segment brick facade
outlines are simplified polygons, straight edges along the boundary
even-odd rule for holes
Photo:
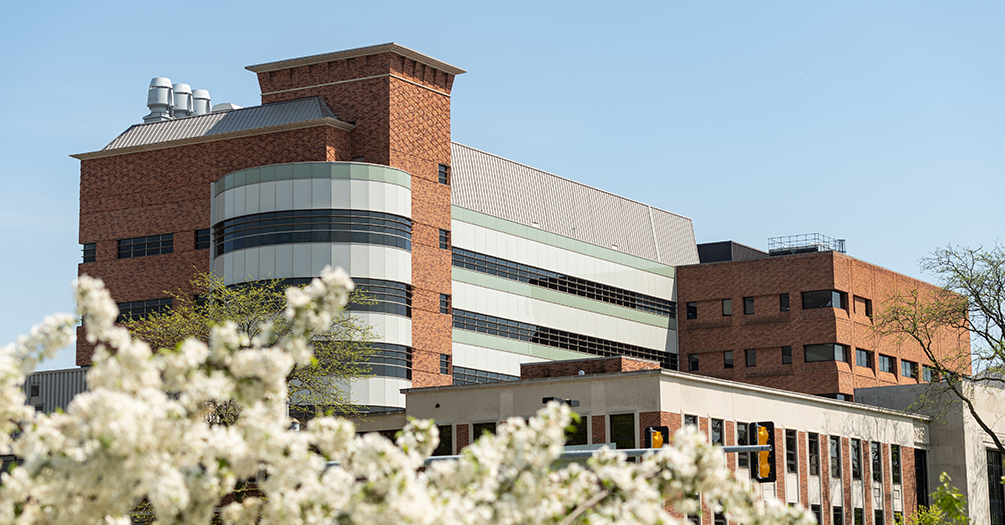
[[[521,364],[520,378],[524,380],[542,378],[578,375],[579,371],[583,371],[587,375],[596,374],[626,372],[661,368],[658,362],[625,357],[612,357],[610,358],[591,358],[579,360],[556,361]]]
[[[908,290],[935,291],[933,286],[836,252],[819,252],[751,260],[677,267],[678,301],[682,305],[697,303],[697,319],[679,318],[679,343],[682,363],[686,363],[688,354],[698,354],[699,364],[698,374],[811,394],[842,394],[851,397],[857,388],[916,383],[917,379],[902,377],[899,368],[901,359],[917,363],[920,376],[921,364],[931,364],[916,345],[890,337],[879,339],[872,330],[873,319],[866,315],[866,300],[871,301],[871,312],[878,313],[891,292]],[[847,309],[832,308],[802,309],[801,292],[836,289],[847,294]],[[850,352],[847,361],[805,362],[804,344],[846,344]],[[939,349],[947,353],[961,350],[969,356],[969,340],[965,334],[945,330],[939,334]],[[895,373],[880,372],[878,368],[879,354],[896,357]],[[855,365],[855,349],[872,351],[872,368]],[[744,354],[747,349],[755,349],[756,365],[747,368]],[[744,314],[744,297],[753,297],[754,314]],[[733,368],[725,368],[723,351],[733,351]],[[781,312],[780,294],[788,294],[790,310]],[[723,299],[731,300],[732,316],[722,315]],[[791,347],[791,364],[783,363],[782,347]]]

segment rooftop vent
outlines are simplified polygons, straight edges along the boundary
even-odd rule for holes
[[[158,122],[195,115],[202,115],[210,113],[212,106],[209,91],[200,89],[192,90],[188,84],[173,84],[169,78],[157,77],[151,80],[149,88],[147,105],[151,112],[143,118],[144,123]]]
[[[193,103],[193,115],[204,115],[210,113],[212,105],[209,90],[196,89],[192,91]]]
[[[181,83],[173,84],[174,96],[174,107],[171,114],[175,118],[191,117],[194,105],[191,87],[187,84]]]
[[[157,122],[171,119],[171,109],[174,104],[174,98],[172,85],[170,79],[162,77],[156,77],[151,80],[148,92],[148,98],[147,105],[151,113],[143,118],[143,122]]]
[[[242,106],[237,105],[232,103],[220,103],[212,106],[212,113],[220,112],[229,111],[237,109],[242,109]]]
[[[830,251],[835,251],[841,253],[845,253],[845,239],[836,239],[817,233],[805,234],[769,238],[768,243],[769,253],[771,256]]]

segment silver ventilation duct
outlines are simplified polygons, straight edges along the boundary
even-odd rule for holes
[[[174,107],[171,114],[175,118],[184,118],[192,115],[193,109],[193,96],[191,88],[188,84],[179,83],[173,85],[174,97]]]
[[[174,91],[170,79],[162,77],[156,77],[151,80],[148,92],[148,96],[147,105],[151,113],[143,118],[143,122],[157,122],[171,119],[174,102]]]
[[[202,89],[196,89],[192,91],[192,96],[194,104],[193,109],[193,115],[202,115],[209,114],[211,111],[212,105],[209,91]]]

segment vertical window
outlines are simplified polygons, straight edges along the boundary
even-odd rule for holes
[[[839,506],[833,507],[832,520],[833,525],[840,525],[844,524],[843,513],[843,508]]]
[[[477,423],[473,424],[473,435],[475,439],[480,437],[485,434],[495,434],[496,430],[496,422],[487,422],[485,423]]]
[[[195,231],[195,243],[194,250],[210,249],[210,229],[201,229]]]
[[[866,316],[871,318],[873,317],[872,300],[866,298],[865,303],[865,314]]]
[[[722,316],[731,316],[731,299],[722,299]]]
[[[865,525],[863,519],[863,508],[853,508],[853,525]]]
[[[882,482],[882,471],[881,448],[880,442],[872,442],[870,446],[871,470],[873,482]]]
[[[450,249],[451,245],[450,235],[450,231],[442,229],[439,229],[439,247],[442,249]]]
[[[885,525],[884,511],[881,509],[876,509],[874,512],[874,525]]]
[[[797,434],[796,430],[785,429],[785,434],[786,471],[789,473],[794,473],[798,472],[798,459],[797,438]]]
[[[436,449],[432,453],[433,456],[445,456],[452,455],[453,450],[452,435],[452,425],[438,425],[437,427],[440,441]]]
[[[820,472],[820,459],[819,434],[815,433],[808,433],[808,451],[809,471],[809,475],[814,475],[819,476]]]
[[[752,367],[756,366],[756,349],[746,349],[745,352],[745,357],[746,367]]]
[[[697,427],[698,423],[697,416],[693,415],[685,415],[684,418],[684,425],[688,427],[688,425]]]
[[[588,433],[587,424],[588,416],[586,417],[580,417],[579,422],[571,421],[569,427],[567,427],[565,434],[566,440],[565,445],[569,446],[584,445],[588,445]]]
[[[450,183],[449,178],[449,167],[441,163],[438,167],[438,177],[439,183],[447,185]]]
[[[447,294],[440,294],[440,314],[451,314],[451,296]]]
[[[862,459],[861,440],[857,439],[850,440],[851,472],[852,479],[856,479],[858,480],[862,479]]]
[[[823,523],[822,516],[822,510],[820,505],[811,505],[811,509],[810,509],[816,520],[816,523],[820,524]]]
[[[724,514],[720,513],[715,513],[713,519],[713,525],[727,525],[727,522]]]
[[[723,428],[724,424],[723,420],[719,419],[712,419],[710,423],[710,440],[712,444],[724,445],[724,437]]]
[[[802,309],[808,309],[823,308],[830,307],[843,309],[847,310],[847,294],[836,290],[821,290],[823,291],[802,292]]]
[[[724,369],[730,369],[734,368],[733,355],[733,351],[724,351],[723,355],[724,363]]]
[[[697,312],[697,302],[687,302],[686,305],[686,319],[696,319],[698,315]]]
[[[699,358],[698,354],[689,354],[688,359],[689,371],[699,371]]]
[[[96,243],[86,243],[82,245],[82,262],[85,263],[96,262]]]
[[[447,354],[440,354],[440,374],[446,375],[450,375],[450,366],[451,356]]]
[[[736,441],[737,445],[748,445],[748,429],[749,427],[747,423],[737,423],[737,437]],[[737,453],[737,466],[740,468],[749,468],[748,458],[749,459],[748,453]]]
[[[849,362],[849,346],[840,344],[812,344],[810,345],[804,345],[804,358],[805,362],[840,361],[845,362]]]
[[[790,310],[790,302],[788,293],[784,293],[779,295],[780,311],[784,312]]]
[[[831,477],[836,478],[841,478],[841,461],[840,438],[837,436],[830,436],[829,439],[830,463]]]
[[[157,235],[118,240],[118,258],[120,259],[163,254],[168,254],[173,253],[173,234]]]
[[[862,349],[858,348],[856,351],[856,365],[861,367],[872,368],[873,366],[873,353],[869,351]]]
[[[891,478],[893,484],[901,484],[901,459],[900,454],[901,450],[899,445],[890,445],[891,461]]]
[[[896,360],[894,357],[880,354],[878,359],[879,369],[880,371],[894,374],[896,373],[895,366]]]
[[[754,297],[743,297],[744,313],[745,315],[749,315],[754,314]]]
[[[791,346],[782,346],[782,364],[792,364],[792,350]]]
[[[636,448],[635,433],[635,414],[612,414],[610,417],[610,429],[611,441],[616,444],[616,449],[629,449]]]
[[[917,363],[905,360],[901,360],[901,376],[908,378],[917,378]]]
[[[922,380],[926,382],[933,382],[935,375],[933,367],[926,365],[922,365]]]

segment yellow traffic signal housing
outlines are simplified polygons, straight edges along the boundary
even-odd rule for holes
[[[666,426],[652,426],[646,428],[644,435],[645,435],[645,448],[661,448],[669,439],[669,428]]]
[[[771,483],[776,481],[775,455],[775,439],[774,426],[772,422],[759,422],[754,424],[754,430],[755,444],[760,445],[768,445],[772,448],[768,451],[760,451],[755,453],[756,460],[752,466],[752,476],[758,481],[764,483]]]

